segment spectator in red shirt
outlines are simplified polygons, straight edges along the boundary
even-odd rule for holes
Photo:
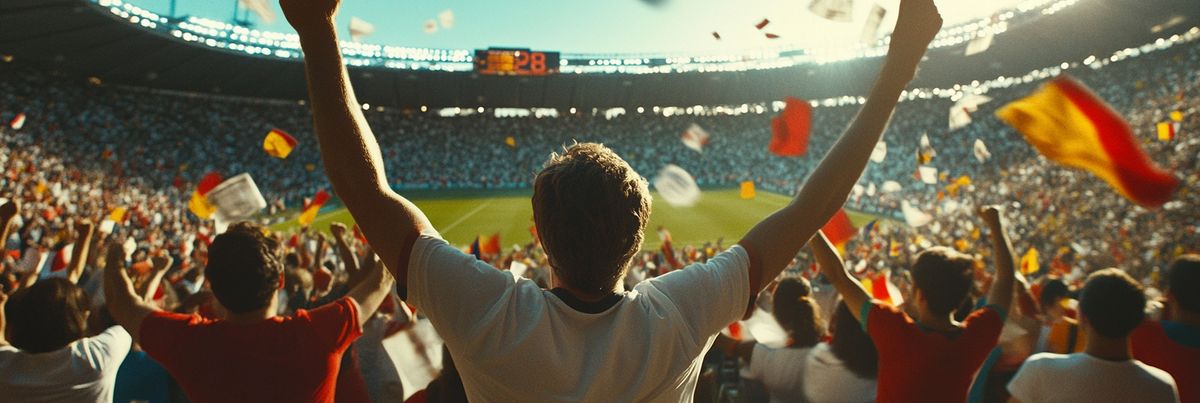
[[[276,316],[279,291],[283,284],[283,267],[277,241],[264,234],[264,229],[249,223],[237,223],[213,240],[205,272],[217,301],[228,315],[222,320],[214,320],[195,315],[185,315],[162,312],[137,295],[124,268],[124,257],[118,243],[110,247],[105,270],[105,293],[111,315],[137,339],[145,351],[164,366],[179,383],[191,401],[202,402],[255,401],[334,402],[336,380],[344,351],[361,333],[361,326],[378,307],[393,284],[392,278],[379,267],[367,270],[363,279],[345,297],[310,311],[298,310],[290,317]]]
[[[1200,402],[1200,255],[1191,254],[1178,257],[1171,265],[1168,272],[1167,304],[1171,320],[1153,321],[1146,321],[1134,331],[1131,337],[1134,358],[1148,365],[1164,370],[1174,378],[1179,389],[1180,401],[1187,403]]]
[[[980,209],[980,215],[989,228],[997,273],[988,295],[988,305],[971,313],[961,324],[953,319],[954,312],[968,296],[973,280],[974,259],[944,246],[931,248],[919,253],[913,267],[914,299],[918,314],[916,320],[886,302],[871,299],[867,290],[847,272],[838,255],[824,235],[814,239],[814,254],[822,271],[842,296],[848,306],[861,308],[851,310],[875,343],[879,356],[879,370],[876,399],[887,402],[940,402],[965,401],[975,374],[996,344],[1014,293],[1014,269],[1011,244],[1005,232],[1000,207],[989,206]]]

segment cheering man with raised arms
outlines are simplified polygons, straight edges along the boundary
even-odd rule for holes
[[[747,313],[753,297],[787,266],[802,246],[841,207],[880,138],[903,88],[913,77],[927,47],[943,23],[932,0],[901,0],[897,25],[884,66],[862,110],[806,182],[792,202],[754,227],[737,245],[708,261],[639,283],[632,291],[623,291],[622,280],[631,259],[640,249],[651,201],[645,180],[612,151],[600,144],[577,144],[552,157],[535,179],[532,203],[535,224],[554,274],[553,290],[541,290],[530,281],[518,280],[446,244],[419,208],[389,188],[380,150],[358,104],[340,54],[334,19],[340,0],[281,0],[282,10],[299,35],[304,54],[315,128],[328,178],[411,304],[423,311],[455,357],[469,399],[485,401],[690,401],[704,354],[722,328]]]

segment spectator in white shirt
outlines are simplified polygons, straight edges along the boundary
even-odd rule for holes
[[[129,351],[132,343],[131,336],[119,326],[114,326],[93,337],[86,337],[89,299],[81,289],[67,279],[51,278],[36,283],[30,287],[18,291],[5,303],[5,298],[0,295],[0,329],[6,337],[0,337],[0,400],[16,402],[111,402],[117,370]]]
[[[805,375],[803,379],[803,389],[807,400],[814,403],[835,402],[876,402],[878,355],[872,340],[864,331],[844,303],[838,302],[831,321],[832,342],[816,344],[806,359]]]
[[[1179,398],[1175,381],[1164,371],[1144,364],[1132,358],[1129,335],[1145,318],[1144,310],[1146,299],[1141,286],[1123,271],[1116,269],[1105,269],[1090,275],[1082,290],[1080,301],[1080,326],[1085,331],[1087,343],[1084,352],[1066,355],[1049,353],[1036,354],[1026,361],[1008,386],[1012,402],[1036,403],[1041,402],[1178,402]]]

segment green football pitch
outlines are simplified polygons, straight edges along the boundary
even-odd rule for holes
[[[504,248],[531,241],[532,213],[529,192],[416,192],[404,194],[424,211],[434,226],[449,243],[459,246],[469,245],[477,236],[486,237],[499,232]],[[661,225],[669,229],[676,245],[698,245],[723,238],[726,246],[735,242],[759,221],[788,203],[790,199],[786,196],[759,191],[754,199],[741,199],[737,189],[706,190],[697,205],[689,207],[675,207],[667,204],[656,192],[643,249],[658,249],[660,241],[654,231]],[[341,208],[318,215],[311,228],[326,232],[331,222],[353,223],[353,219],[347,210]],[[853,223],[857,228],[874,218],[870,215],[848,212]],[[272,227],[279,232],[294,229],[298,224],[294,217]]]

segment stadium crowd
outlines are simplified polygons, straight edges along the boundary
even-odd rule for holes
[[[900,191],[853,192],[845,207],[885,217],[838,248],[818,236],[758,298],[758,316],[784,333],[782,346],[759,344],[747,321],[728,327],[704,360],[694,398],[703,402],[734,397],[780,401],[871,401],[936,396],[956,400],[969,389],[970,401],[1070,401],[1079,399],[1200,402],[1200,252],[1199,217],[1200,141],[1187,135],[1200,125],[1200,46],[1193,43],[1096,68],[1070,70],[1130,121],[1152,159],[1179,172],[1184,182],[1169,204],[1153,211],[1138,207],[1089,174],[1061,167],[1041,156],[992,114],[999,107],[1030,92],[1037,83],[994,90],[966,128],[946,130],[947,99],[900,102],[887,130],[888,158],[868,165],[859,184],[906,183]],[[313,231],[273,232],[253,224],[236,224],[218,236],[214,223],[194,217],[186,207],[196,180],[208,171],[252,174],[277,211],[329,186],[307,105],[94,85],[13,62],[0,64],[0,122],[27,115],[23,128],[0,127],[0,260],[0,401],[220,401],[232,392],[216,388],[226,376],[267,377],[272,385],[298,384],[286,391],[231,387],[242,400],[402,401],[464,401],[467,394],[448,350],[443,350],[440,375],[421,391],[406,391],[382,341],[428,319],[408,304],[413,285],[399,288],[358,229],[335,225],[329,235]],[[670,163],[683,167],[704,187],[727,187],[749,180],[768,190],[789,194],[801,186],[859,111],[853,106],[816,108],[808,156],[782,159],[767,152],[771,116],[760,114],[693,116],[626,115],[611,119],[588,113],[552,118],[443,117],[412,111],[367,111],[366,118],[378,138],[394,189],[507,189],[532,187],[546,155],[572,142],[603,142],[644,176]],[[741,247],[718,241],[636,253],[623,286],[633,292],[642,281],[728,261]],[[478,258],[497,269],[528,268],[523,275],[545,290],[555,286],[547,250],[537,242]],[[935,186],[913,179],[919,136],[927,132],[937,153],[931,162],[946,174]],[[269,157],[257,146],[270,128],[283,128],[302,142],[293,155],[283,160]],[[714,134],[702,154],[681,145],[678,134],[693,122]],[[1172,111],[1184,112],[1178,139],[1159,143],[1151,130]],[[213,361],[221,348],[259,356],[284,356],[250,365]],[[943,349],[965,357],[935,372],[906,371],[941,356]],[[914,228],[903,223],[902,201],[931,214],[934,221]],[[979,162],[972,151],[976,138],[987,144],[992,158]],[[1041,252],[1040,267],[1028,267],[1021,257],[1031,248]],[[890,293],[857,286],[871,280],[896,287]],[[1130,387],[1123,392],[1094,386],[1101,381]],[[473,370],[474,354],[456,357]],[[952,267],[950,277],[934,275],[935,268]],[[965,175],[971,183],[946,188]],[[998,333],[999,349],[984,339]],[[1091,355],[1039,356],[1087,351]],[[1131,342],[1134,361],[1121,346]]]

